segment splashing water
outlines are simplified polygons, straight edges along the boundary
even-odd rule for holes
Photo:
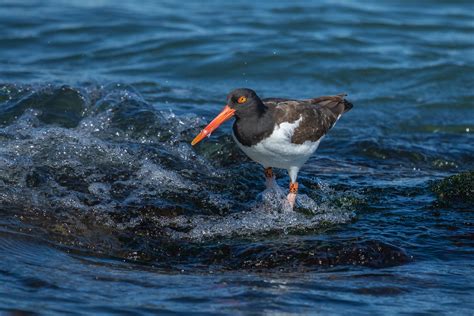
[[[90,87],[78,89],[65,86],[40,88],[16,86],[5,86],[1,89],[9,95],[12,106],[1,114],[0,119],[5,122],[0,132],[3,145],[0,151],[1,188],[0,205],[4,208],[20,210],[25,218],[33,219],[32,213],[41,213],[60,222],[66,217],[77,227],[82,227],[81,218],[105,224],[109,228],[127,229],[145,222],[152,223],[149,229],[163,237],[200,241],[216,238],[228,238],[312,230],[324,225],[344,223],[354,217],[350,207],[338,209],[329,202],[317,203],[305,194],[298,195],[296,211],[289,210],[283,189],[275,182],[272,188],[259,194],[257,189],[248,189],[251,180],[263,184],[263,177],[251,175],[261,167],[248,161],[227,137],[211,140],[204,145],[201,153],[195,152],[189,143],[189,138],[203,125],[203,120],[191,115],[177,115],[170,111],[161,112],[154,109],[134,90],[119,85],[106,87]],[[34,101],[51,98],[52,107],[56,106],[57,112],[45,111],[45,105]],[[232,154],[237,157],[230,166],[222,166]],[[219,147],[217,159],[209,153],[215,153],[214,147]],[[21,114],[16,110],[16,106],[26,110]],[[75,108],[77,116],[69,115]],[[58,113],[69,113],[62,117]]]

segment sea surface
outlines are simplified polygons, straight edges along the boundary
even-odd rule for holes
[[[0,0],[0,313],[22,315],[104,314],[130,315],[199,313],[205,315],[239,314],[376,315],[474,315],[474,3],[470,1],[254,1],[246,0],[220,1]],[[230,122],[194,148],[189,142],[224,106],[227,93],[238,86],[252,88],[262,97],[308,98],[345,92],[354,106],[322,141],[320,148],[299,173],[300,193],[294,213],[286,211],[280,202],[289,184],[286,170],[276,170],[280,190],[265,190],[263,169],[243,155],[230,137]]]

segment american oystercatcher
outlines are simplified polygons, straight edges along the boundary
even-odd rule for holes
[[[297,176],[300,169],[318,147],[319,143],[325,135],[335,124],[342,114],[351,109],[353,105],[344,98],[345,94],[330,96],[324,96],[312,99],[298,100],[279,98],[260,99],[254,90],[243,88],[232,91],[227,97],[227,104],[218,116],[213,119],[194,139],[191,144],[194,145],[213,132],[222,123],[235,116],[235,121],[233,125],[233,136],[236,143],[247,156],[264,167],[267,187],[274,182],[272,167],[286,169],[290,177],[289,193],[287,197],[289,204],[293,209],[298,188]]]

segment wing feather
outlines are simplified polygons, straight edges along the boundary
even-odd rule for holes
[[[267,107],[274,107],[275,120],[278,125],[284,122],[293,122],[301,118],[303,119],[295,130],[292,137],[292,143],[301,144],[307,141],[316,142],[329,131],[340,117],[344,113],[351,109],[353,105],[345,99],[345,93],[333,96],[324,96],[316,98],[304,100],[297,100],[277,98],[266,99],[262,100]]]

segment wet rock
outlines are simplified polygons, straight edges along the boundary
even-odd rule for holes
[[[474,206],[474,171],[470,171],[448,177],[440,181],[434,183],[431,187],[432,191],[437,195],[437,206],[446,207],[468,208]]]
[[[218,264],[227,269],[269,270],[273,269],[284,270],[311,270],[339,266],[366,266],[374,268],[381,268],[400,265],[410,262],[411,258],[403,249],[377,240],[358,241],[348,240],[330,242],[324,241],[300,241],[292,243],[258,243],[236,247],[222,246],[214,247],[206,251],[201,251],[201,256],[209,256],[204,259],[204,263],[214,265]]]
[[[273,187],[279,194],[273,194],[264,188],[262,168],[257,164],[250,163],[228,135],[220,134],[195,149],[188,143],[205,123],[194,115],[177,115],[170,111],[158,111],[131,88],[114,85],[105,88],[92,86],[76,89],[49,85],[41,88],[29,87],[12,91],[13,87],[0,89],[0,97],[4,104],[0,111],[0,133],[0,210],[14,210],[14,218],[21,227],[31,227],[44,239],[73,251],[103,254],[127,260],[152,262],[173,269],[181,265],[198,265],[207,270],[210,264],[220,269],[289,269],[303,267],[309,269],[322,266],[356,264],[381,266],[394,264],[384,251],[388,251],[384,245],[378,250],[363,243],[343,242],[336,243],[300,242],[307,234],[350,222],[354,217],[354,209],[362,198],[352,195],[350,186],[334,191],[321,190],[318,202],[303,192],[298,196],[296,212],[284,210],[287,188]],[[302,184],[309,190],[320,186],[315,179],[309,178]],[[283,243],[287,235],[294,235],[296,242]],[[273,241],[255,242],[259,238],[278,239]],[[335,191],[345,192],[343,197]],[[254,200],[261,193],[261,199]]]

